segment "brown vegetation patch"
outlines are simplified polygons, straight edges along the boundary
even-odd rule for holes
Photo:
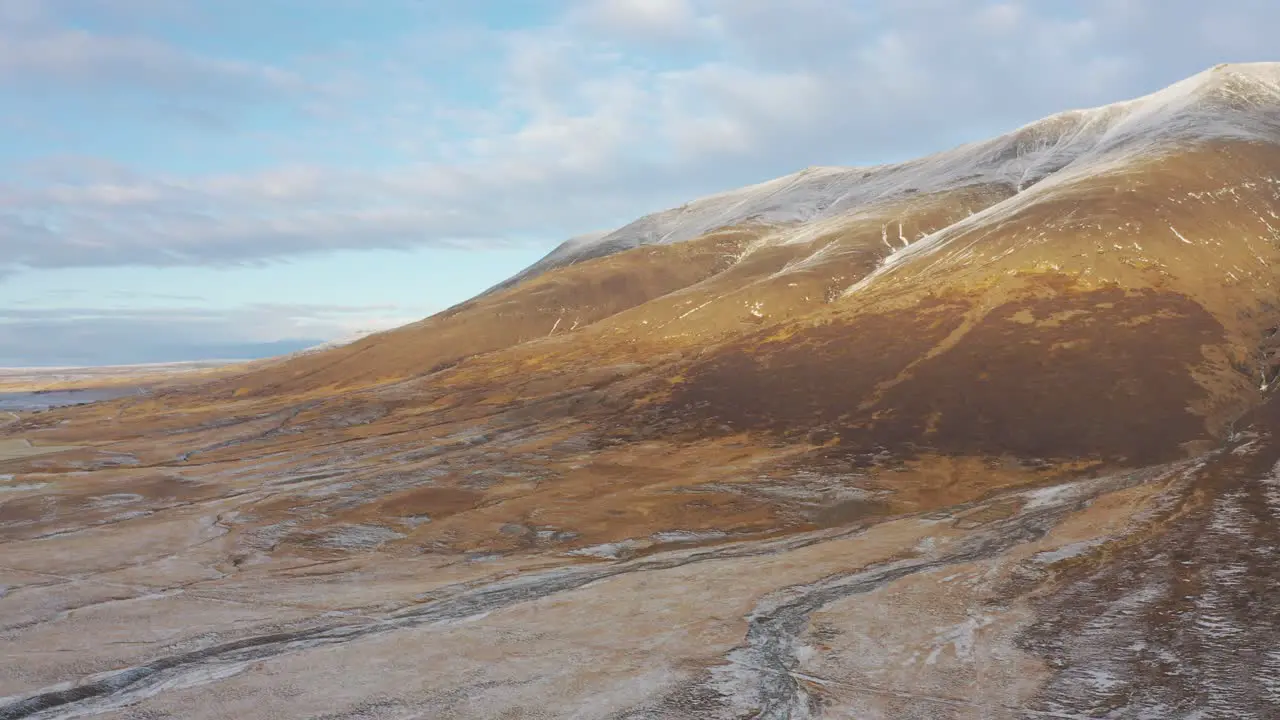
[[[412,488],[406,491],[389,495],[368,509],[370,517],[384,517],[389,518],[427,516],[435,520],[476,508],[484,498],[484,493],[460,488],[438,487]]]
[[[1204,359],[1202,347],[1223,342],[1223,328],[1208,312],[1184,296],[1150,290],[1128,292],[1115,288],[1072,292],[1057,281],[1050,297],[1025,297],[1001,305],[973,325],[953,346],[933,355],[929,352],[963,323],[966,306],[962,301],[930,298],[912,308],[864,316],[806,329],[779,340],[756,342],[753,337],[727,347],[688,371],[660,412],[702,432],[765,431],[791,437],[821,429],[839,436],[842,445],[867,450],[882,446],[900,452],[914,448],[969,455],[1013,455],[1023,457],[1098,457],[1126,463],[1158,462],[1180,455],[1180,444],[1206,437],[1205,422],[1188,408],[1205,394],[1191,373]],[[909,372],[875,399],[874,389],[910,367]]]
[[[946,452],[973,454],[1009,453],[1025,457],[1100,457],[1132,464],[1156,463],[1180,456],[1180,444],[1206,437],[1205,423],[1188,408],[1205,393],[1194,381],[1191,371],[1203,361],[1202,346],[1223,342],[1222,326],[1200,306],[1183,296],[1149,290],[1127,293],[1117,288],[1007,303],[986,316],[951,349],[918,365],[908,380],[890,389],[873,410],[868,434],[882,444],[899,445],[915,442]],[[1029,311],[1038,321],[1030,327],[1010,320],[1020,311]]]
[[[731,344],[689,370],[685,381],[674,385],[670,401],[660,411],[660,415],[702,420],[701,429],[709,432],[765,430],[785,435],[803,434],[815,428],[845,423],[878,383],[891,379],[962,323],[965,304],[934,299],[908,310],[861,316],[804,329],[777,339],[756,335]]]
[[[0,526],[35,523],[45,516],[51,508],[56,506],[56,500],[46,495],[30,495],[0,502]]]

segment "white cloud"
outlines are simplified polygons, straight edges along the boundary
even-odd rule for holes
[[[977,21],[978,26],[996,35],[1007,35],[1018,30],[1021,26],[1026,16],[1026,9],[1021,3],[1011,2],[1003,2],[986,6],[978,10]]]
[[[709,12],[720,32],[720,39],[734,55],[752,64],[777,70],[806,68],[833,73],[848,72],[853,69],[840,64],[861,43],[860,35],[874,25],[874,19],[863,14],[884,3],[868,3],[860,5],[839,0],[794,0],[785,4],[768,0],[707,0]]]
[[[190,96],[263,95],[305,89],[304,81],[290,72],[260,64],[192,55],[164,42],[149,37],[101,35],[78,29],[14,23],[10,32],[0,23],[0,84],[48,91],[50,86],[65,86],[83,92],[99,93],[139,87],[173,97]]]
[[[574,18],[580,21],[588,28],[631,39],[658,39],[662,40],[687,39],[699,31],[700,19],[691,0],[589,0],[577,8]]]
[[[36,26],[45,20],[46,14],[41,0],[8,0],[0,5],[0,27],[11,28],[15,30],[25,30]]]
[[[375,168],[297,163],[246,173],[215,176],[146,174],[69,159],[53,173],[0,184],[0,264],[52,267],[124,264],[164,265],[247,262],[328,249],[444,244],[480,247],[524,237],[550,241],[617,222],[708,192],[756,181],[811,165],[902,159],[1011,128],[1057,110],[1117,100],[1155,89],[1214,64],[1276,49],[1246,30],[1280,25],[1280,5],[1234,0],[1205,4],[1188,0],[1089,0],[1074,4],[973,0],[900,0],[855,4],[837,0],[653,0],[581,2],[551,26],[508,32],[470,28],[444,52],[439,41],[358,50],[378,62],[361,66],[345,58],[347,76],[321,77],[361,97],[348,112],[314,119],[331,143],[374,142],[398,149],[428,146],[421,155]],[[50,80],[67,89],[97,81],[140,84],[155,92],[224,93],[319,84],[314,76],[230,59],[200,58],[147,38],[105,38],[54,27],[43,31],[52,44],[0,45],[0,77]],[[441,65],[500,98],[494,105],[433,94],[419,68]],[[384,106],[364,104],[362,93],[390,76],[399,92]],[[698,42],[638,47],[636,41],[695,37]],[[503,53],[498,63],[481,58],[489,50]]]

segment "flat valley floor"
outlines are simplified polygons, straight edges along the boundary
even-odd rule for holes
[[[496,524],[506,549],[435,550],[419,531],[449,519],[414,515],[343,518],[343,509],[409,490],[445,496],[439,471],[460,456],[500,452],[508,461],[535,438],[488,434],[439,442],[424,462],[422,449],[388,448],[363,456],[358,442],[306,465],[282,456],[145,467],[138,457],[104,449],[72,449],[20,460],[23,470],[0,478],[0,718],[805,718],[1259,718],[1272,716],[1280,700],[1280,609],[1273,599],[1280,559],[1280,451],[1265,417],[1220,449],[1174,464],[993,492],[925,512],[855,517],[795,531],[758,524],[754,531],[679,527],[585,546],[570,525],[532,511]],[[717,496],[693,471],[662,491],[688,498]],[[412,473],[359,478],[374,467],[412,466]],[[806,477],[834,493],[846,479]],[[598,476],[619,468],[581,457]]]

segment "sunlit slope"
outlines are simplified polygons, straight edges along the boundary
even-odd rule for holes
[[[1243,353],[1257,328],[1222,311],[1258,307],[1270,276],[1273,208],[1277,98],[1275,65],[1219,67],[1137,101],[1056,115],[1000,137],[903,164],[868,168],[819,168],[657,213],[611,233],[573,240],[507,284],[425,321],[343,347],[290,360],[236,381],[240,393],[294,393],[395,381],[437,371],[461,360],[589,328],[603,321],[635,342],[704,343],[751,331],[755,326],[822,312],[863,313],[891,294],[991,289],[998,298],[1011,275],[1060,273],[1082,287],[1100,287],[1109,282],[1181,294],[1206,307]]]

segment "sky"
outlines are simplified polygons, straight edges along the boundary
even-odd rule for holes
[[[995,135],[1057,111],[1103,104],[1145,94],[1221,62],[1280,60],[1280,2],[1263,0],[559,0],[0,0],[0,366],[91,365],[265,356],[410,322],[460,302],[519,271],[572,235],[617,227],[649,212],[814,165],[861,165],[904,160]]]

